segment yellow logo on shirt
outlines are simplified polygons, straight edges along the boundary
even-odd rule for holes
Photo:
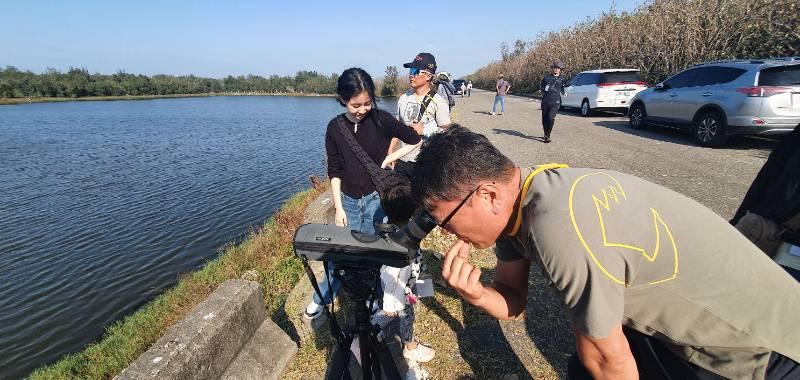
[[[615,282],[628,286],[632,285],[624,279],[626,273],[612,273],[612,269],[608,267],[608,256],[614,252],[608,252],[608,248],[616,248],[641,254],[650,263],[655,263],[658,259],[660,264],[666,259],[674,262],[673,270],[656,275],[648,284],[657,284],[675,279],[678,272],[678,252],[674,237],[669,226],[662,218],[658,211],[653,208],[649,208],[653,220],[628,220],[623,223],[618,218],[625,217],[618,213],[614,213],[615,208],[626,207],[624,203],[628,196],[622,186],[616,178],[604,172],[598,172],[584,175],[575,180],[570,190],[569,205],[570,217],[577,236],[592,259],[605,275]],[[650,236],[636,236],[634,239],[645,244],[629,244],[620,242],[612,238],[625,231],[609,231],[607,221],[615,221],[617,226],[627,225],[633,228],[634,224],[643,223],[653,224],[653,232]],[[593,176],[605,176],[607,180],[606,184],[598,190],[587,192],[581,185],[582,181]],[[583,217],[593,213],[581,213],[581,218],[576,217],[575,206],[576,197],[582,207],[593,207],[596,211],[596,217]],[[586,239],[586,236],[600,236],[601,241]],[[641,248],[645,245],[650,245],[651,249]],[[590,197],[591,202],[587,202],[584,197]]]

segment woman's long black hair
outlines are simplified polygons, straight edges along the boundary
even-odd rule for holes
[[[339,76],[337,83],[337,100],[343,107],[353,97],[359,94],[366,90],[375,108],[377,101],[375,93],[375,86],[373,80],[369,74],[363,69],[354,67],[346,70]]]

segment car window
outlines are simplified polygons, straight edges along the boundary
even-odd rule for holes
[[[667,86],[672,89],[687,87],[697,72],[698,68],[693,68],[679,73],[668,79],[663,83]]]
[[[793,85],[795,86],[800,85],[800,65],[792,65],[788,66],[784,66],[769,68],[762,70],[759,75],[758,86],[782,86]]]
[[[697,69],[697,72],[690,82],[689,87],[713,85],[728,83],[734,80],[747,71],[743,69],[730,67],[712,66],[706,66]]]
[[[569,81],[569,85],[572,86],[576,86],[580,85],[579,82],[581,80],[582,74],[579,74],[577,75]]]
[[[602,83],[631,83],[638,82],[642,81],[638,71],[628,71],[624,72],[607,72],[602,75]]]
[[[601,83],[601,78],[602,80],[601,74],[595,73],[589,73],[591,74],[586,74],[585,84],[589,85],[593,84],[597,84]]]

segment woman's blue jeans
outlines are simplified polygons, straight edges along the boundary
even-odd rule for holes
[[[375,235],[377,231],[375,223],[383,223],[385,215],[381,207],[378,193],[375,191],[360,198],[353,198],[342,193],[342,205],[347,218],[347,227],[353,230]],[[341,283],[333,274],[336,266],[329,262],[326,277],[320,284],[320,289],[323,296],[321,300],[315,291],[313,297],[314,303],[326,305],[330,304],[331,300],[335,297],[341,287]]]

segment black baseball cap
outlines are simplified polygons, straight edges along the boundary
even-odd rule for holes
[[[437,68],[435,59],[433,55],[429,53],[422,52],[417,55],[412,62],[406,63],[402,66],[405,68],[417,68],[421,70],[425,70],[435,74]]]

